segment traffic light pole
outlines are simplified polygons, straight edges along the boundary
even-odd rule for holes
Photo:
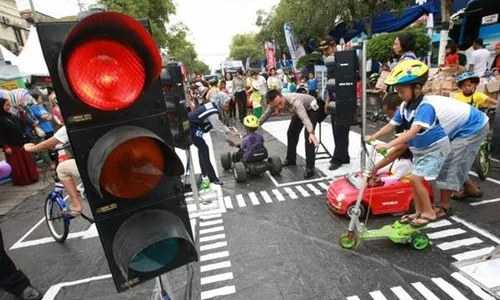
[[[186,153],[187,163],[189,167],[189,176],[193,198],[194,201],[196,205],[196,212],[199,213],[200,211],[200,204],[199,200],[198,187],[196,181],[195,171],[193,162],[192,157],[191,149],[189,146],[186,150]]]

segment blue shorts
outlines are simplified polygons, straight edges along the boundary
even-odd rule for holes
[[[414,156],[413,161],[413,165],[412,174],[419,177],[436,178],[439,174],[442,168],[451,149],[449,140],[447,138],[440,141],[427,149],[417,149],[419,150],[411,149]]]

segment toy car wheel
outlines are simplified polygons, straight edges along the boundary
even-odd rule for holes
[[[341,247],[346,249],[350,249],[354,248],[357,244],[357,239],[356,235],[349,236],[348,232],[341,235],[341,236],[339,239],[339,243]]]
[[[234,168],[233,171],[235,178],[237,182],[244,182],[246,179],[246,169],[245,165],[241,162],[238,162],[234,164]]]
[[[282,163],[280,158],[276,156],[273,156],[268,159],[268,161],[269,169],[271,174],[274,175],[280,174],[282,169]]]
[[[429,238],[426,234],[420,233],[413,233],[411,237],[411,242],[414,249],[419,250],[423,250],[428,247],[430,243]]]
[[[361,219],[365,218],[366,216],[367,210],[364,204],[362,202],[359,208],[359,213],[358,218]],[[354,201],[347,209],[347,215],[349,216],[354,215],[355,202]]]
[[[222,154],[220,160],[221,158],[221,164],[223,168],[223,169],[227,170],[231,169],[232,160],[231,157],[231,153],[229,152],[227,152]]]

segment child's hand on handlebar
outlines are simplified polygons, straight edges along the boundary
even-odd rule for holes
[[[375,140],[372,135],[369,135],[365,137],[365,142],[369,143]]]
[[[388,145],[385,143],[380,143],[378,144],[377,144],[375,149],[376,149],[377,152],[381,152],[388,149]]]
[[[24,143],[23,149],[28,152],[32,152],[32,151],[35,146],[35,144],[33,143],[26,143],[25,145]]]

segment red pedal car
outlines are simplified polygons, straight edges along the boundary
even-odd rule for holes
[[[407,212],[413,210],[413,192],[407,176],[399,181],[385,186],[372,186],[368,185],[365,190],[360,208],[361,212],[360,219],[365,217],[369,207],[371,213],[375,215],[382,214],[395,214]],[[333,213],[340,215],[346,215],[349,210],[353,208],[357,199],[359,188],[362,183],[361,173],[355,173],[336,180],[332,182],[328,189],[327,198],[328,206]],[[432,203],[434,200],[433,191],[431,185],[424,179],[424,184],[430,196]]]

